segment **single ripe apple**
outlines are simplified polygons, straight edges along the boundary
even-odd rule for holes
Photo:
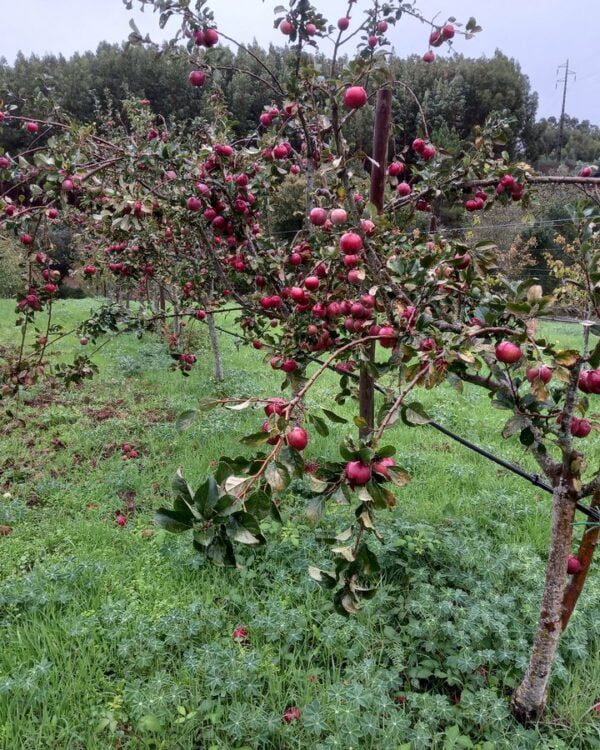
[[[191,85],[196,87],[200,87],[204,86],[206,79],[206,75],[203,71],[199,70],[194,70],[189,73],[188,79]]]
[[[309,218],[312,224],[316,226],[323,226],[327,220],[327,212],[324,208],[316,207],[310,210]]]
[[[348,219],[348,215],[345,209],[341,208],[337,208],[332,210],[330,214],[330,218],[331,222],[335,225],[340,225],[346,223]]]
[[[296,450],[301,451],[305,449],[308,443],[308,434],[302,427],[295,427],[286,434],[286,441],[288,446]]]
[[[351,232],[346,232],[341,237],[339,242],[340,248],[344,254],[354,255],[359,252],[363,245],[362,238],[357,233]]]
[[[345,474],[347,478],[352,485],[361,486],[366,485],[371,479],[371,467],[359,461],[351,461],[346,464],[345,469]]]
[[[502,341],[496,346],[495,350],[496,358],[501,362],[508,364],[512,364],[518,362],[522,356],[522,351],[519,346],[509,341]]]
[[[343,100],[346,107],[350,109],[357,109],[363,107],[366,103],[368,98],[366,90],[360,86],[351,86],[346,89]]]

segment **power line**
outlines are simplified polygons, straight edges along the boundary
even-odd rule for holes
[[[563,142],[566,99],[568,84],[569,75],[572,75],[576,81],[576,73],[569,70],[569,59],[567,59],[566,63],[558,67],[557,74],[558,76],[559,71],[564,68],[564,78],[556,81],[556,88],[559,83],[563,84],[563,90],[562,105],[559,132],[558,155],[558,162],[561,162]]]

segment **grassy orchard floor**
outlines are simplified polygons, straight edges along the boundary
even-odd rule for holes
[[[36,392],[19,408],[25,427],[0,419],[0,485],[11,497],[0,498],[0,523],[14,527],[11,536],[0,538],[0,747],[9,750],[139,748],[248,750],[252,748],[378,749],[413,748],[600,748],[600,719],[589,710],[600,698],[600,579],[596,569],[563,641],[545,724],[527,731],[510,721],[506,697],[523,670],[537,615],[549,523],[549,497],[431,430],[396,425],[388,434],[398,449],[397,460],[415,477],[399,494],[395,511],[378,514],[385,544],[385,585],[356,618],[346,621],[332,612],[327,595],[305,574],[308,563],[327,565],[327,553],[304,518],[306,487],[297,483],[286,499],[283,528],[272,526],[268,548],[248,553],[247,565],[237,572],[211,567],[191,551],[190,539],[151,531],[153,510],[170,501],[169,482],[178,465],[195,487],[218,455],[244,451],[237,438],[255,430],[263,418],[255,410],[205,412],[186,434],[175,431],[174,417],[214,391],[209,353],[201,357],[190,378],[168,371],[169,359],[161,342],[122,337],[96,355],[102,374],[82,387],[65,393]],[[498,433],[508,414],[489,408],[485,394],[469,389],[461,396],[446,388],[418,396],[435,419],[497,453],[531,466],[516,441],[503,441]],[[236,349],[233,339],[222,336],[228,396],[277,395],[280,380],[251,348]],[[0,300],[0,345],[14,338],[13,304]],[[63,322],[85,317],[90,302],[59,302],[57,312]],[[336,391],[334,378],[328,375],[310,394],[311,405],[326,404]],[[317,461],[336,444],[314,434],[306,454]],[[570,325],[546,327],[554,339],[574,343],[579,332]],[[348,508],[336,508],[322,525],[340,530],[348,523]],[[230,632],[241,623],[250,629],[249,646],[234,644]],[[288,726],[280,718],[287,705],[299,705],[302,719]],[[115,525],[114,514],[128,505],[136,508],[124,529]],[[120,445],[128,441],[140,451],[139,460],[122,461]],[[600,439],[589,440],[590,456],[600,454]],[[80,347],[74,337],[63,350]],[[338,440],[346,427],[335,425]]]

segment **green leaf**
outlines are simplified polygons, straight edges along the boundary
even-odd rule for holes
[[[247,400],[241,403],[231,404],[225,404],[225,408],[229,410],[238,411],[243,410],[247,408],[252,404],[252,400]]]
[[[194,546],[197,549],[202,548],[203,553],[213,542],[217,532],[217,528],[214,524],[202,530],[197,530],[193,532]]]
[[[370,575],[378,573],[380,570],[380,566],[376,556],[369,548],[366,544],[362,543],[356,555],[356,559],[360,566],[364,575]]]
[[[598,341],[595,347],[590,356],[589,360],[591,367],[596,369],[600,367],[600,341]]]
[[[330,589],[334,588],[337,582],[336,576],[332,573],[327,572],[313,566],[308,566],[308,573],[311,578],[324,586],[324,588]]]
[[[280,492],[288,486],[291,480],[289,472],[286,466],[277,462],[271,462],[268,466],[265,472],[265,478],[273,492]]]
[[[214,507],[214,511],[215,515],[223,517],[224,516],[228,516],[239,510],[239,499],[229,494],[224,494],[219,498]]]
[[[197,409],[191,409],[183,412],[179,415],[176,421],[176,430],[180,432],[184,431],[190,428],[199,413]]]
[[[260,521],[267,517],[269,515],[271,506],[271,500],[267,494],[262,490],[256,490],[247,497],[245,503],[245,507],[250,514]]]
[[[261,431],[241,438],[240,442],[246,445],[252,446],[256,446],[264,444],[269,440],[270,434],[266,432]]]
[[[309,522],[313,524],[319,520],[323,514],[325,506],[325,498],[321,495],[313,497],[309,501],[306,510],[306,515]]]
[[[154,517],[154,522],[160,527],[172,533],[182,533],[193,528],[192,516],[177,511],[164,508],[159,508]]]
[[[210,398],[206,398],[201,400],[198,404],[198,411],[208,411],[214,409],[222,403],[219,399]]]
[[[423,406],[419,402],[414,402],[409,405],[403,406],[402,409],[401,415],[404,422],[409,425],[427,425],[431,420],[429,416],[426,413]]]
[[[314,415],[309,415],[308,417],[309,421],[313,424],[318,434],[319,434],[325,437],[329,435],[329,429],[323,419]]]
[[[557,364],[567,367],[573,366],[579,358],[580,354],[577,350],[571,349],[566,350],[559,351],[555,356],[555,360]]]
[[[334,412],[324,408],[321,409],[325,415],[331,422],[341,424],[347,424],[348,420],[338,415]]]
[[[505,425],[502,431],[502,437],[507,439],[516,434],[522,431],[527,425],[527,419],[519,415],[515,415],[510,418]]]
[[[338,613],[346,617],[352,614],[357,614],[359,610],[356,605],[354,598],[347,589],[342,589],[337,592],[334,598],[334,607]]]
[[[152,714],[147,714],[142,716],[140,720],[138,725],[141,731],[150,732],[159,732],[163,729],[163,725],[159,718]]]
[[[199,511],[203,517],[211,517],[213,509],[219,498],[219,490],[215,479],[211,475],[197,490],[193,499],[193,504]]]
[[[391,480],[393,484],[399,487],[402,487],[410,483],[411,479],[410,473],[401,467],[397,466],[391,466],[387,468]]]
[[[519,438],[521,444],[528,447],[532,445],[535,441],[535,437],[533,433],[529,427],[527,427],[521,431]]]
[[[214,564],[221,566],[236,567],[236,560],[233,546],[227,538],[221,537],[217,537],[213,543],[207,548],[207,555]]]
[[[240,543],[248,545],[257,545],[262,544],[266,541],[261,533],[259,525],[255,518],[251,514],[244,512],[240,512],[235,515],[227,526],[227,532],[230,538]]]
[[[193,493],[191,487],[183,477],[179,469],[172,480],[172,488],[174,495],[174,509],[179,512],[190,516],[194,515],[198,517],[194,512],[192,507],[193,499]]]

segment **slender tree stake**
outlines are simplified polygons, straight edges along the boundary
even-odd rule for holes
[[[389,137],[391,121],[391,114],[392,94],[390,88],[383,88],[378,91],[375,114],[372,157],[374,161],[371,170],[370,201],[377,209],[380,214],[384,207],[385,183]],[[369,370],[369,364],[375,360],[375,342],[371,342],[365,349],[369,361],[361,365],[359,383],[359,414],[364,421],[359,433],[361,437],[366,438],[372,433],[374,426],[375,393],[374,380]]]

